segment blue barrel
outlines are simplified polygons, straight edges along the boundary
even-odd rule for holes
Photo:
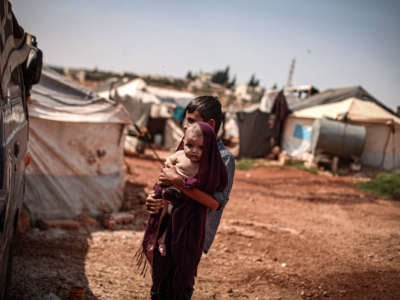
[[[365,144],[366,134],[366,129],[364,126],[354,125],[324,118],[314,121],[312,129],[311,144],[312,153],[323,153],[333,155],[344,158],[356,157],[360,157]]]

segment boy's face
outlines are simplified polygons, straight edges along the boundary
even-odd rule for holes
[[[184,147],[183,149],[186,156],[189,160],[197,164],[200,160],[203,152],[203,145],[204,141],[203,136],[200,131],[192,128],[199,125],[196,125],[192,125],[192,126],[186,130],[184,140]]]
[[[183,127],[184,133],[187,129],[189,125],[194,124],[194,123],[199,121],[206,122],[215,130],[215,120],[213,119],[211,119],[207,121],[204,120],[198,111],[198,110],[193,111],[195,112],[189,113],[191,112],[186,112],[185,118],[183,123]]]

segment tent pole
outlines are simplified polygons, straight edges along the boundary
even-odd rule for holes
[[[389,126],[389,130],[385,144],[383,152],[382,159],[380,166],[383,168],[384,168],[384,161],[386,156],[386,152],[390,138],[391,134],[391,130],[392,132],[390,125]]]
[[[396,147],[395,132],[396,132],[395,128],[395,124],[393,122],[392,131],[392,144],[393,160],[393,169],[397,168],[396,167]]]
[[[164,161],[160,158],[158,154],[154,148],[151,144],[152,143],[147,143],[147,144],[153,152],[156,157],[156,159],[160,162],[163,167],[164,165]]]

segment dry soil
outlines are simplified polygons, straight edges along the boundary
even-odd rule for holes
[[[355,182],[361,180],[354,177],[340,177],[313,174],[295,168],[261,167],[255,169],[236,171],[235,179],[230,201],[226,207],[216,239],[209,253],[203,256],[199,268],[193,299],[400,299],[400,202],[369,195],[354,187]],[[142,157],[126,156],[127,171],[124,210],[136,215],[133,223],[117,226],[113,231],[99,226],[81,226],[79,230],[52,229],[43,231],[33,228],[17,237],[13,251],[15,256],[10,291],[10,299],[48,299],[56,294],[60,299],[68,299],[72,287],[79,286],[84,288],[86,299],[149,299],[150,278],[141,276],[136,267],[134,255],[140,244],[146,217],[143,211],[144,194],[149,191],[160,169],[160,164],[151,158],[151,153]]]

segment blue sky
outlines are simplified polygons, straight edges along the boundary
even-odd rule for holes
[[[117,0],[113,1],[97,0],[87,1],[13,0],[13,9],[20,23],[26,30],[35,34],[44,53],[45,63],[75,67],[98,68],[108,70],[184,77],[188,71],[213,71],[230,66],[231,75],[236,75],[238,83],[246,83],[254,72],[263,86],[270,87],[275,83],[281,86],[286,83],[291,59],[297,58],[293,78],[293,85],[312,84],[321,89],[360,85],[392,109],[400,105],[400,98],[397,89],[400,84],[400,1],[394,0],[336,0],[216,1],[154,1]]]

